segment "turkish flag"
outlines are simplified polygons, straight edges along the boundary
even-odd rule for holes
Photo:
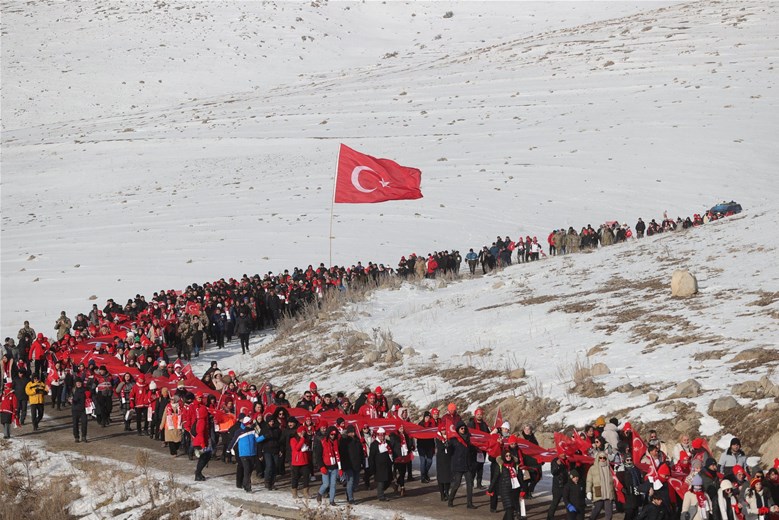
[[[423,197],[420,190],[421,176],[421,171],[415,168],[405,167],[387,159],[375,158],[361,153],[341,144],[336,178],[335,203],[374,203],[392,200],[418,199]]]
[[[187,302],[185,310],[187,314],[194,315],[199,315],[201,310],[200,306],[198,303],[194,302]]]

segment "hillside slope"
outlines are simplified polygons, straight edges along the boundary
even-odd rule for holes
[[[64,308],[71,313],[89,308],[91,295],[99,302],[229,276],[327,262],[332,176],[338,142],[422,169],[424,198],[414,202],[336,207],[334,263],[374,260],[393,264],[402,253],[477,246],[497,234],[545,236],[552,227],[656,217],[663,210],[684,215],[731,197],[757,212],[776,210],[776,96],[777,4],[752,1],[735,4],[589,4],[572,10],[565,4],[478,3],[340,4],[200,3],[184,8],[176,4],[3,4],[3,94],[2,193],[2,327],[12,333],[25,318],[45,326]]]

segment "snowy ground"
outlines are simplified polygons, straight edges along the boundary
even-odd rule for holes
[[[306,2],[79,3],[11,2],[2,3],[2,189],[0,325],[4,336],[14,336],[24,319],[48,333],[60,309],[72,315],[98,303],[219,278],[328,262],[328,221],[338,143],[422,169],[424,199],[408,202],[335,207],[334,263],[377,261],[394,265],[402,254],[480,247],[497,235],[546,235],[553,228],[652,218],[692,214],[726,198],[741,202],[744,215],[688,232],[508,269],[496,275],[448,285],[412,285],[378,293],[312,335],[294,336],[299,356],[278,368],[288,349],[272,347],[272,335],[256,340],[253,349],[266,351],[252,358],[222,352],[222,365],[269,378],[295,392],[314,379],[323,387],[350,391],[377,382],[423,406],[458,397],[484,402],[484,386],[462,380],[462,374],[491,376],[522,366],[528,375],[493,398],[533,392],[560,400],[563,406],[549,421],[581,425],[601,413],[631,408],[628,417],[652,420],[669,417],[675,383],[695,377],[704,390],[693,402],[704,435],[720,430],[707,405],[737,382],[766,375],[776,382],[775,363],[744,369],[734,358],[748,349],[774,349],[779,335],[776,300],[754,304],[779,289],[776,265],[779,150],[776,146],[779,3],[752,1],[734,3]],[[372,336],[376,328],[417,353],[392,366],[356,364],[335,371],[325,351],[355,332]],[[575,360],[608,364],[611,373],[595,378],[609,397],[582,397],[568,390]],[[702,293],[692,300],[671,300],[667,286],[673,269],[686,266],[698,276]],[[635,391],[615,391],[629,382]]]

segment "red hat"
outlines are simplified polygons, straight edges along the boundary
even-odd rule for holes
[[[329,427],[328,426],[328,422],[325,420],[321,418],[320,418],[317,424],[317,428]]]
[[[447,409],[450,413],[454,413],[456,410],[456,406],[454,403],[450,403],[447,405]]]
[[[631,431],[632,429],[632,427],[630,423],[629,422],[625,422],[623,426],[623,431]]]
[[[742,473],[746,474],[745,470],[744,469],[741,465],[736,465],[734,466],[733,467],[733,474],[735,475],[739,475],[737,474]]]
[[[202,392],[197,392],[195,397],[199,399],[199,398],[203,398],[204,397],[204,393]]]
[[[139,375],[137,379],[137,383],[141,384],[145,383],[145,377],[143,375]]]
[[[40,331],[37,335],[37,339],[39,340],[43,340],[44,338],[44,337],[43,333],[40,333]]]
[[[311,382],[309,386],[309,389],[312,390],[312,391],[317,389],[318,388],[316,383],[315,382]]]
[[[371,398],[375,399],[376,397],[377,396],[373,393],[368,393],[367,395],[367,399],[371,399]]]
[[[243,381],[240,385],[241,388],[243,389],[248,387],[249,385],[247,381]]]
[[[378,385],[375,389],[375,394],[380,395],[383,393],[383,389],[379,386]]]
[[[662,464],[657,470],[658,476],[663,477],[661,478],[666,479],[671,476],[670,475],[670,469],[667,464]]]
[[[513,434],[508,437],[507,442],[509,444],[514,444],[518,443],[518,437],[515,435]]]
[[[231,371],[228,372],[228,375],[233,378],[237,375],[236,374],[235,372],[231,370]]]
[[[306,429],[304,426],[299,426],[301,427],[297,428],[297,434],[306,433],[307,430]]]
[[[432,408],[430,412],[432,413],[430,414],[439,414],[440,412],[438,408]]]
[[[697,438],[692,441],[691,445],[693,449],[699,449],[703,448],[703,446],[704,440],[701,438]]]
[[[679,458],[679,462],[683,462],[687,460],[689,458],[688,454],[684,451],[681,451],[680,454]]]
[[[481,413],[483,414],[483,410],[481,408],[477,408],[474,412],[474,415]]]

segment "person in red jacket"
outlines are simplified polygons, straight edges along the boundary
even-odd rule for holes
[[[378,413],[376,407],[376,395],[373,393],[369,393],[367,396],[367,402],[358,410],[358,415],[374,419],[378,418]]]
[[[435,278],[435,274],[438,267],[438,263],[436,259],[430,254],[427,261],[427,273],[426,278]]]
[[[555,256],[556,254],[556,248],[554,240],[555,235],[557,232],[557,230],[554,230],[548,235],[547,240],[549,247],[549,252],[550,256]]]
[[[141,436],[144,432],[148,434],[149,423],[147,414],[151,399],[151,392],[147,384],[143,375],[139,375],[130,393],[130,408],[134,409],[136,417],[137,435]],[[125,423],[125,430],[129,430],[129,416]],[[141,422],[144,422],[143,432],[141,428]]]
[[[49,342],[42,333],[38,333],[35,341],[31,344],[28,357],[31,367],[31,373],[38,375],[40,379],[44,377],[43,367],[46,354],[50,348]]]
[[[202,471],[210,460],[213,449],[211,445],[210,431],[212,428],[210,415],[207,408],[204,403],[204,393],[198,393],[191,413],[192,423],[190,432],[192,437],[192,446],[198,459],[195,474],[195,481],[205,481]]]
[[[298,490],[302,485],[303,494],[304,498],[310,498],[309,491],[309,487],[311,456],[311,452],[309,440],[307,437],[307,428],[301,425],[297,430],[296,436],[290,440],[290,446],[292,451],[291,462],[291,486],[293,498],[298,498]]]
[[[11,423],[14,422],[18,425],[18,420],[16,414],[18,406],[18,401],[13,389],[13,382],[7,382],[4,387],[2,396],[0,399],[0,423],[3,427],[4,439],[9,439],[11,436]]]

